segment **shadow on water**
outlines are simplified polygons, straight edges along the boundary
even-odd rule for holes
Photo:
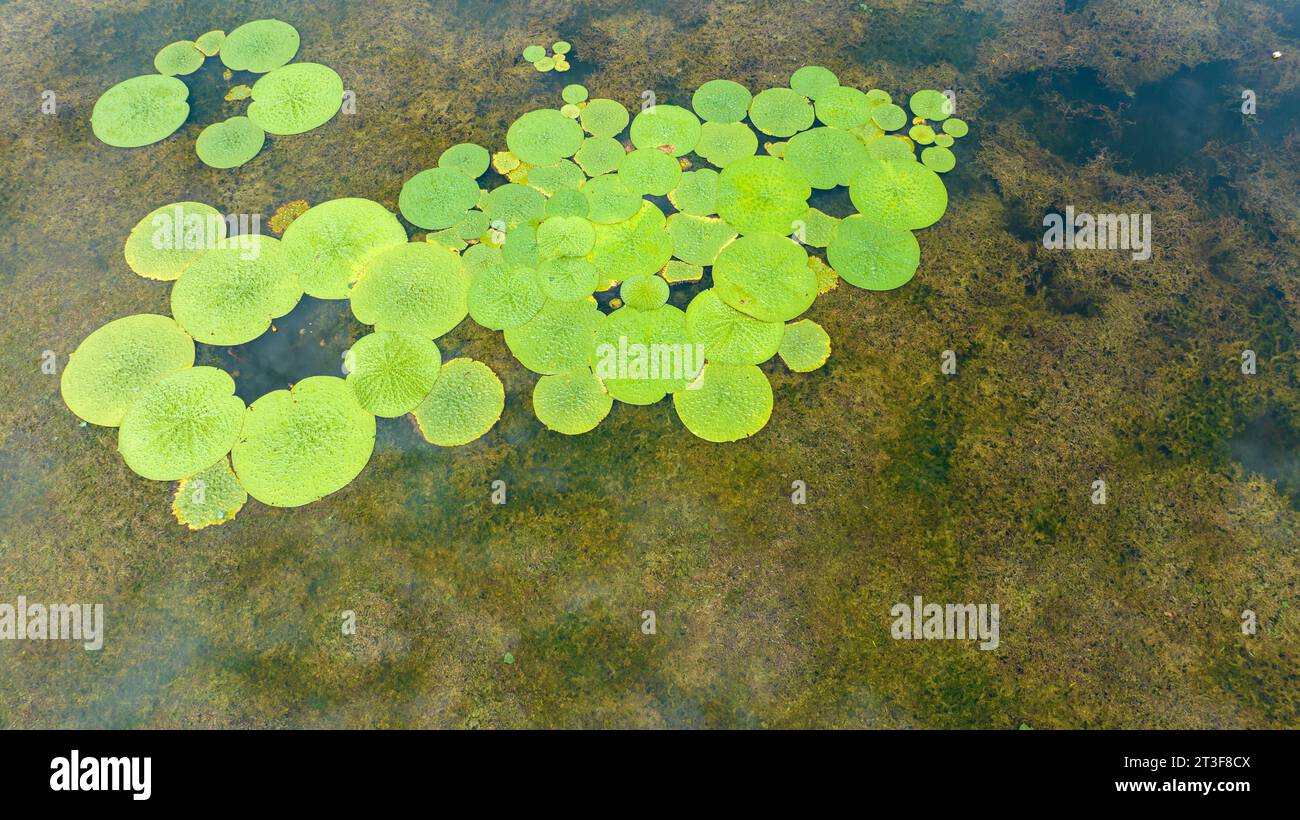
[[[1279,490],[1287,495],[1292,508],[1300,511],[1300,433],[1289,414],[1281,408],[1274,408],[1250,421],[1228,442],[1232,458],[1248,470],[1262,475],[1275,483]]]

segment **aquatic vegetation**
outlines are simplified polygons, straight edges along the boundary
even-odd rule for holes
[[[268,222],[268,226],[275,235],[282,235],[293,222],[309,210],[310,206],[306,200],[296,199],[287,202],[279,206]]]
[[[239,84],[231,86],[223,96],[223,100],[228,101],[238,101],[248,99],[252,96],[252,87],[246,84]]]
[[[561,71],[567,71],[570,67],[567,57],[571,49],[571,44],[566,41],[557,41],[551,47],[550,55],[545,47],[535,44],[527,46],[522,50],[522,56],[525,61],[531,64],[538,72]]]
[[[194,47],[206,57],[217,56],[225,39],[225,32],[221,30],[212,30],[201,35],[194,40]]]
[[[204,62],[205,54],[199,50],[194,42],[188,41],[177,41],[163,47],[154,57],[154,67],[159,74],[165,76],[188,75],[197,70]]]
[[[99,97],[92,110],[91,123],[95,136],[108,145],[125,148],[141,147],[163,139],[178,129],[189,115],[188,89],[182,80],[156,74],[139,76],[117,83]]]
[[[276,390],[259,398],[247,407],[241,434],[232,449],[231,462],[240,483],[252,497],[269,506],[294,507],[313,502],[346,486],[363,470],[373,451],[376,431],[375,417],[365,410],[343,378],[316,376],[301,380],[289,390]]]
[[[290,24],[274,19],[263,19],[242,24],[226,35],[221,44],[219,56],[223,64],[229,69],[249,71],[256,73],[266,73],[285,65],[296,55],[300,42],[298,31]]]
[[[173,496],[172,510],[177,522],[192,530],[198,530],[228,522],[241,510],[248,498],[247,493],[239,482],[230,466],[228,458],[224,458],[192,477],[184,478],[178,482]]]
[[[806,67],[792,74],[790,87],[751,91],[729,79],[706,82],[693,94],[690,109],[661,102],[631,116],[625,106],[570,83],[561,93],[565,108],[526,111],[507,129],[504,152],[467,142],[452,145],[400,187],[400,214],[427,234],[413,241],[395,214],[371,199],[340,198],[309,207],[302,199],[281,206],[270,227],[284,236],[227,236],[227,223],[211,205],[181,201],[152,211],[134,227],[124,249],[130,269],[149,278],[172,281],[173,319],[145,315],[112,322],[85,340],[64,372],[64,400],[75,413],[97,424],[120,425],[119,448],[131,469],[155,480],[181,480],[174,505],[178,521],[197,528],[228,520],[250,496],[274,507],[306,504],[343,487],[363,469],[375,445],[376,417],[411,415],[426,442],[439,446],[462,446],[488,433],[504,411],[504,387],[490,367],[466,357],[443,362],[436,341],[466,319],[503,334],[505,345],[523,367],[539,375],[531,401],[538,420],[552,431],[577,436],[598,426],[616,402],[649,406],[670,395],[687,430],[710,442],[736,441],[761,431],[773,411],[773,390],[760,366],[778,356],[793,373],[817,370],[831,357],[830,335],[804,313],[842,280],[869,291],[897,288],[915,276],[921,257],[915,232],[943,217],[948,193],[939,175],[956,164],[950,145],[968,130],[939,91],[911,95],[912,119],[881,90],[846,87],[826,68]],[[228,374],[194,364],[194,342],[233,346],[253,340],[304,295],[347,300],[355,319],[374,328],[345,352],[345,379],[314,376],[243,405]],[[207,127],[195,147],[202,160],[215,167],[233,167],[258,154],[264,133],[297,133],[337,113],[342,82],[330,68],[310,63],[275,66],[252,87],[249,114]],[[814,191],[844,189],[857,212],[842,219],[808,205]],[[267,31],[240,47],[265,54],[261,66],[297,53]],[[685,311],[669,303],[672,284],[704,281]],[[214,485],[211,500],[183,495],[201,479]],[[478,181],[492,167],[507,183],[482,191]],[[524,54],[557,65],[565,52]],[[649,198],[668,197],[670,215]]]
[[[205,127],[196,140],[195,150],[199,159],[209,166],[215,168],[232,168],[245,164],[259,153],[265,141],[265,132],[247,117],[237,116]]]

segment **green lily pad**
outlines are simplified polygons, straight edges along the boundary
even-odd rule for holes
[[[430,392],[441,368],[441,356],[436,344],[427,338],[406,333],[380,331],[363,336],[351,347],[346,358],[348,372],[345,381],[353,391],[361,407],[375,416],[395,418],[412,411]]]
[[[195,145],[196,153],[200,160],[210,167],[223,169],[241,166],[252,159],[260,152],[265,140],[265,132],[247,117],[238,116],[209,125],[200,132]]]
[[[586,299],[595,291],[600,282],[600,273],[593,263],[584,258],[564,257],[555,257],[543,261],[538,270],[540,289],[547,299],[562,301],[574,301]],[[517,323],[521,324],[526,318]]]
[[[816,297],[816,277],[807,264],[807,254],[803,247],[787,237],[774,234],[756,233],[742,236],[721,250],[713,266],[714,289],[722,300],[733,308],[764,321],[783,322],[792,319],[807,310]]]
[[[834,238],[827,249],[827,259],[839,276],[849,283],[861,288],[880,291],[894,289],[911,280],[919,266],[920,252],[916,238],[909,230],[891,225],[874,222],[861,215],[853,215],[841,221],[836,229]]]
[[[487,433],[498,421],[504,409],[504,388],[496,374],[486,364],[467,358],[458,358],[445,363],[430,392],[412,413],[425,440],[437,446],[458,446],[470,443]]]
[[[473,179],[458,171],[447,168],[438,167],[422,171],[413,176],[403,185],[399,197],[399,209],[404,217],[413,224],[423,228],[436,230],[450,227],[463,219],[467,211],[477,203],[479,196],[479,187]]]
[[[849,86],[837,86],[826,91],[817,100],[815,107],[817,119],[828,126],[843,129],[857,128],[866,124],[871,120],[873,105],[865,93]]]
[[[727,79],[715,79],[702,84],[694,93],[692,100],[692,107],[697,115],[708,122],[725,123],[739,122],[745,118],[752,100],[752,95],[743,85]]]
[[[289,135],[302,133],[318,127],[330,120],[341,109],[343,92],[342,79],[334,70],[324,65],[313,63],[294,63],[273,70],[258,80],[252,87],[251,100],[247,109],[248,117],[266,132],[276,135]]]
[[[485,211],[492,223],[498,223],[504,231],[509,232],[522,225],[541,221],[545,217],[546,198],[541,192],[526,185],[511,183],[494,188],[488,196]]]
[[[713,442],[731,442],[753,435],[763,428],[770,417],[773,405],[772,388],[762,370],[753,365],[738,365],[710,362],[704,366],[698,382],[673,394],[674,406],[679,417],[688,430],[698,437]]]
[[[477,324],[492,330],[504,330],[525,324],[537,314],[547,299],[538,277],[532,268],[503,262],[476,272],[470,285],[468,296],[468,308],[470,316]]]
[[[587,368],[564,373],[541,376],[534,388],[532,402],[535,415],[549,429],[565,435],[578,435],[591,431],[607,416],[614,402],[600,380]]]
[[[911,159],[898,161],[871,159],[862,165],[850,184],[850,197],[859,213],[877,223],[913,230],[925,227],[939,221],[946,209],[948,197],[946,188],[936,172]]]
[[[178,482],[172,503],[172,512],[179,523],[194,531],[223,524],[233,519],[246,503],[248,496],[231,469],[228,458],[223,458],[215,464],[194,476],[185,478]]]
[[[394,214],[378,203],[364,198],[347,197],[327,201],[311,207],[291,223],[283,234],[282,245],[298,263],[299,275],[304,291],[313,297],[325,299],[347,298],[352,284],[357,281],[369,261],[383,250],[406,245],[408,239],[405,230]]]
[[[439,244],[424,242],[408,242],[384,250],[371,259],[351,293],[351,308],[358,321],[375,327],[377,331],[403,332],[429,339],[435,339],[453,330],[467,315],[470,280],[457,253]]]
[[[789,137],[811,126],[815,115],[813,105],[801,94],[788,88],[772,88],[761,92],[753,98],[749,111],[750,119],[758,130],[766,134],[782,138]]]
[[[762,321],[740,312],[723,302],[713,288],[701,292],[694,297],[685,312],[686,328],[691,341],[702,344],[706,360],[735,364],[760,364],[776,355],[786,328],[783,323]]]
[[[545,47],[536,44],[527,46],[523,49],[522,54],[523,59],[529,63],[534,63],[546,56],[547,52]]]
[[[592,339],[603,318],[593,298],[579,301],[562,301],[548,300],[528,322],[505,330],[504,335],[507,346],[524,367],[541,374],[554,374],[576,369],[587,365],[587,354],[591,347]]]
[[[727,223],[721,219],[677,213],[667,218],[666,229],[673,242],[673,255],[682,261],[703,266],[712,266],[720,251],[737,236],[735,230]]]
[[[235,394],[235,382],[225,371],[212,367],[188,367],[170,373],[148,387],[127,410],[118,433],[118,447],[127,466],[142,477],[153,480],[179,480],[196,474],[224,459],[238,436],[244,420],[245,404]]]
[[[288,313],[296,306],[303,292],[298,276],[296,259],[274,237],[259,235],[229,237],[194,261],[174,283],[171,293],[171,310],[178,323],[196,340],[213,345],[238,345],[255,339],[268,329],[273,319]]]
[[[596,237],[595,229],[591,222],[581,217],[551,217],[544,220],[537,228],[537,241],[540,258],[544,260],[559,257],[576,257],[585,255],[592,249]]]
[[[248,407],[241,433],[232,450],[232,466],[241,484],[251,496],[265,504],[278,507],[295,507],[310,503],[345,487],[363,470],[375,447],[376,418],[360,406],[353,392],[341,378],[314,375],[299,382],[290,390],[276,390],[260,397]]]
[[[687,282],[697,282],[702,280],[704,271],[703,267],[673,259],[668,262],[661,273],[662,277],[671,284]]]
[[[921,153],[921,162],[928,168],[939,173],[945,173],[951,171],[956,165],[955,155],[946,147],[932,146],[924,149]]]
[[[700,120],[693,112],[675,105],[656,105],[641,111],[632,121],[630,129],[630,139],[637,149],[656,149],[664,146],[673,157],[680,157],[692,151],[699,140],[701,131]]]
[[[655,149],[640,148],[627,154],[620,167],[618,174],[624,185],[636,193],[663,196],[675,188],[682,172],[679,162],[673,157],[662,151]]]
[[[759,232],[786,234],[794,230],[794,223],[803,218],[808,209],[807,201],[812,188],[794,166],[776,157],[755,156],[740,160],[730,165],[720,173],[717,190],[718,214],[742,233]]]
[[[969,128],[967,123],[963,120],[956,118],[952,118],[943,122],[942,126],[945,133],[955,138],[960,138],[967,135]]]
[[[528,185],[537,189],[547,196],[551,196],[562,190],[578,190],[586,180],[586,176],[580,167],[571,160],[562,160],[550,165],[533,167],[528,171],[527,180]]]
[[[594,136],[614,138],[629,125],[630,116],[626,108],[616,101],[607,99],[593,99],[583,108],[580,119],[581,127]]]
[[[791,89],[812,100],[819,101],[821,96],[827,92],[839,87],[838,77],[828,69],[820,66],[802,66],[791,75],[790,82]]]
[[[877,126],[886,131],[895,131],[905,126],[907,122],[906,112],[900,107],[892,103],[883,103],[871,109],[870,118]]]
[[[296,29],[287,23],[273,19],[264,19],[246,23],[231,31],[223,40],[220,51],[221,60],[228,69],[265,73],[289,63],[298,51],[300,38]]]
[[[909,107],[913,113],[930,121],[941,121],[947,119],[953,112],[952,102],[946,95],[936,90],[928,89],[915,92],[909,100]]]
[[[617,140],[607,137],[590,137],[585,139],[574,156],[574,160],[588,176],[594,177],[617,171],[626,156],[624,148]]]
[[[810,372],[819,368],[828,360],[831,350],[830,337],[820,325],[808,319],[804,319],[787,325],[778,351],[780,356],[790,370],[797,372]]]
[[[192,73],[202,66],[205,56],[192,41],[176,41],[165,46],[154,56],[154,67],[159,74],[166,76],[187,75]]]
[[[124,247],[125,260],[132,271],[145,278],[168,281],[175,280],[200,255],[226,238],[227,224],[223,216],[214,208],[203,203],[184,201],[163,206],[149,213],[132,228]]]
[[[584,102],[588,99],[588,89],[584,86],[580,84],[568,84],[562,90],[561,95],[564,102],[575,105]]]
[[[639,310],[628,305],[611,313],[597,330],[591,342],[591,364],[612,397],[626,403],[645,406],[660,401],[669,393],[683,388],[698,375],[704,359],[687,334],[684,313],[674,306],[664,305],[652,310]]]
[[[648,201],[643,201],[639,211],[628,220],[612,224],[596,224],[595,229],[595,243],[588,257],[596,266],[606,281],[619,283],[629,275],[655,273],[668,261],[673,251],[673,243],[666,230],[666,219],[657,206]]]
[[[207,57],[216,56],[219,52],[224,42],[226,35],[224,31],[220,30],[211,30],[201,35],[194,40],[194,45],[197,50]]]
[[[596,224],[610,224],[622,222],[634,216],[642,208],[642,197],[625,184],[619,174],[607,174],[588,180],[581,189],[586,195],[590,204],[588,219]]]
[[[473,143],[461,143],[450,146],[440,154],[437,163],[439,167],[456,171],[471,179],[476,179],[486,172],[490,164],[490,155],[486,148]]]
[[[669,200],[678,211],[699,216],[715,215],[717,211],[716,197],[719,172],[707,168],[703,168],[695,171],[684,172],[679,179],[677,186],[668,195]]]
[[[590,202],[585,192],[581,190],[560,190],[547,199],[545,209],[545,218],[558,216],[581,217],[586,218],[590,211]]]
[[[669,297],[670,291],[668,283],[659,276],[651,274],[640,274],[626,278],[620,286],[619,296],[627,307],[638,310],[654,310],[664,305]]]
[[[99,328],[84,339],[71,355],[61,377],[60,387],[64,402],[75,415],[92,424],[111,427],[120,425],[129,407],[155,382],[173,372],[193,366],[195,351],[193,339],[172,318],[151,314],[140,314],[117,319]]]
[[[696,153],[715,166],[722,168],[740,159],[755,155],[758,145],[758,139],[752,130],[743,122],[725,123],[708,122],[702,126],[700,137],[695,149]]]
[[[508,147],[522,162],[536,166],[553,164],[564,158],[572,156],[581,145],[583,138],[582,128],[573,120],[553,109],[540,109],[524,113],[509,127],[506,138]]]
[[[100,96],[93,107],[91,118],[92,130],[96,137],[110,146],[126,148],[140,147],[162,140],[177,130],[187,119],[190,109],[187,100],[189,92],[184,82],[176,78],[153,74],[130,78],[111,87]]]
[[[842,185],[848,185],[852,177],[868,158],[866,149],[862,142],[847,131],[831,127],[817,127],[796,135],[787,142],[783,158],[797,169],[814,188],[829,189]]]

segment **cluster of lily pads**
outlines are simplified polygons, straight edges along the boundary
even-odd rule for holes
[[[955,166],[949,146],[967,130],[945,95],[931,89],[911,95],[911,117],[884,92],[846,87],[825,67],[803,67],[782,87],[752,93],[737,82],[713,79],[694,91],[690,109],[663,103],[632,114],[614,99],[591,99],[579,84],[563,89],[564,107],[529,110],[509,127],[503,152],[468,143],[453,145],[403,185],[397,203],[402,218],[425,233],[412,239],[397,216],[371,199],[343,198],[317,204],[290,221],[282,236],[226,236],[226,221],[209,205],[187,201],[164,206],[142,218],[126,241],[125,261],[140,276],[172,282],[170,316],[146,314],[117,319],[88,336],[73,354],[62,376],[62,396],[73,413],[93,424],[119,427],[118,446],[128,467],[146,478],[179,482],[173,507],[179,520],[195,528],[228,520],[250,495],[271,506],[300,506],[339,490],[359,474],[373,452],[377,417],[412,416],[425,440],[442,447],[466,444],[489,432],[505,408],[503,384],[486,364],[463,358],[443,362],[436,340],[468,318],[503,334],[507,347],[524,367],[538,374],[531,408],[545,427],[570,436],[592,431],[616,402],[649,406],[671,395],[679,419],[694,435],[712,442],[736,441],[759,432],[773,410],[773,390],[760,364],[778,355],[793,372],[817,370],[830,357],[830,336],[803,313],[840,279],[867,290],[889,290],[910,281],[920,262],[915,230],[934,224],[946,210],[947,190],[938,174]],[[194,365],[195,344],[238,345],[254,340],[304,296],[347,300],[357,320],[374,328],[346,353],[346,378],[316,376],[245,405],[221,369]],[[601,358],[614,350],[701,350],[694,373],[648,366],[603,370]],[[857,213],[838,219],[808,204],[813,192],[845,186]],[[711,281],[682,310],[668,303],[672,283]],[[490,166],[507,181],[489,190],[479,187]],[[595,294],[619,289],[603,312]]]
[[[543,73],[551,71],[565,72],[569,70],[568,54],[571,50],[571,43],[562,40],[554,43],[551,47],[551,51],[549,55],[545,47],[538,45],[530,45],[524,48],[522,52],[523,59],[533,65],[536,70]]]
[[[226,96],[227,100],[251,98],[246,116],[236,116],[204,127],[194,145],[199,159],[215,169],[241,166],[257,155],[263,147],[266,134],[289,135],[309,131],[329,121],[342,106],[343,86],[340,76],[330,67],[315,63],[290,63],[299,49],[299,34],[292,25],[272,18],[247,22],[227,34],[219,30],[209,31],[193,41],[176,41],[162,48],[153,59],[157,73],[130,78],[109,88],[95,103],[91,118],[92,131],[102,142],[115,147],[135,148],[158,142],[176,131],[189,116],[188,87],[177,77],[192,74],[200,68],[207,57],[219,56],[228,71],[244,71],[264,75],[251,86],[236,86]]]

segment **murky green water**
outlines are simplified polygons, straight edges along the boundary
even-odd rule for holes
[[[1295,3],[1087,2],[351,3],[10,4],[0,9],[0,279],[6,287],[0,322],[0,601],[104,602],[108,630],[99,653],[58,642],[0,641],[0,726],[411,726],[1294,727],[1299,725],[1297,375],[1300,16]],[[803,376],[767,363],[777,406],[766,429],[739,444],[711,445],[687,434],[668,404],[617,407],[594,433],[573,439],[544,432],[528,407],[533,381],[496,335],[467,322],[439,342],[444,358],[474,356],[498,371],[508,391],[505,416],[487,437],[455,450],[427,446],[407,420],[381,421],[374,459],[347,489],[302,509],[248,505],[231,524],[189,533],[169,516],[171,486],[136,478],[116,454],[114,430],[80,426],[39,364],[46,349],[61,361],[95,327],[132,312],[167,312],[167,285],[133,276],[120,255],[127,231],[149,209],[184,198],[267,218],[287,200],[366,196],[395,209],[400,184],[460,140],[503,149],[506,126],[527,108],[555,104],[568,81],[634,106],[645,89],[674,104],[715,76],[765,89],[805,64],[823,64],[857,87],[954,89],[972,135],[958,142],[947,216],[919,234],[923,266],[909,286],[883,294],[843,286],[818,300],[810,315],[830,332],[835,351],[824,369]],[[242,169],[215,172],[196,161],[192,142],[204,124],[240,112],[214,60],[190,79],[192,116],[177,135],[144,150],[110,150],[89,134],[89,108],[107,85],[146,70],[160,45],[266,15],[290,21],[303,35],[299,57],[332,65],[356,93],[357,111],[306,135],[278,138]],[[231,370],[246,400],[314,374],[338,374],[342,353],[363,332],[342,303],[305,299],[271,334],[236,348],[200,350],[200,361]],[[1152,213],[1156,250],[1145,263],[1119,253],[1052,253],[1041,246],[1043,214],[1070,206],[1086,212]],[[936,602],[999,602],[1001,645],[987,653],[964,641],[892,641],[890,608],[917,595]],[[541,76],[517,58],[525,44],[572,41],[572,71]],[[957,376],[939,373],[943,350],[957,352]],[[1240,113],[1244,88],[1259,99],[1253,118]],[[507,504],[490,503],[494,480],[507,482]],[[342,612],[356,612],[357,635],[341,634]],[[1244,609],[1258,614],[1257,634],[1241,633]],[[807,483],[807,504],[790,504],[794,481]],[[1107,503],[1089,503],[1096,479],[1107,482]],[[1245,348],[1257,353],[1257,373],[1240,371]],[[54,91],[58,112],[41,114],[44,90]],[[643,611],[655,611],[656,634],[642,633]]]

